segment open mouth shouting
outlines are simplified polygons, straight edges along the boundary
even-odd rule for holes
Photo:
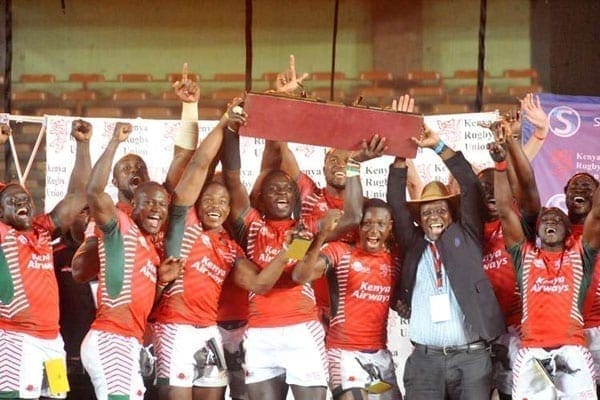
[[[129,184],[133,192],[142,182],[142,178],[138,175],[134,175],[136,176],[132,176],[129,180]]]
[[[289,205],[289,201],[286,199],[278,199],[275,204],[277,209],[281,211],[284,211],[288,209]]]
[[[585,204],[586,200],[583,196],[574,196],[573,198],[573,202],[578,205],[582,205]]]
[[[367,250],[378,250],[381,246],[381,240],[379,236],[369,235],[371,236],[367,236],[366,241],[365,240]]]
[[[29,207],[20,207],[16,212],[17,216],[20,217],[28,217],[30,212],[30,211]]]
[[[440,234],[442,233],[444,228],[444,224],[441,222],[437,222],[429,224],[430,231],[435,234]]]
[[[159,230],[161,227],[163,219],[159,214],[151,214],[146,218],[147,224],[147,226],[153,230]]]

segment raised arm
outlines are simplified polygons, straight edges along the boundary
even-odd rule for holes
[[[104,151],[94,166],[87,187],[87,198],[91,216],[99,226],[104,225],[110,221],[115,215],[115,206],[109,195],[105,193],[105,188],[108,181],[111,168],[114,157],[119,144],[127,139],[132,130],[132,125],[128,123],[124,123],[116,122],[113,135]]]
[[[89,143],[92,133],[92,126],[89,122],[79,119],[72,122],[71,136],[76,140],[76,147],[75,162],[76,168],[74,168],[70,178],[67,193],[76,193],[85,194],[86,184],[91,172],[91,160],[89,147]]]
[[[228,121],[228,117],[231,112],[231,108],[238,105],[239,101],[232,105],[218,123],[211,131],[201,143],[195,151],[189,163],[186,167],[181,178],[175,188],[172,203],[173,205],[184,206],[190,206],[194,204],[198,197],[205,183],[209,169],[221,146],[223,139],[223,133]]]
[[[360,163],[350,158],[349,158],[346,164],[346,177],[344,193],[344,201],[343,212],[335,224],[335,229],[332,229],[326,239],[328,241],[338,240],[344,235],[359,225],[362,217],[363,204],[364,200],[362,186],[360,178]],[[320,222],[320,225],[327,223],[328,213]]]
[[[55,223],[60,230],[64,232],[74,223],[76,217],[86,204],[86,199],[85,186],[90,176],[91,168],[91,160],[90,156],[89,143],[92,133],[92,127],[90,123],[82,120],[75,120],[72,124],[71,136],[76,140],[76,148],[75,161],[70,178],[66,196],[54,208],[50,213]]]
[[[222,171],[224,183],[230,193],[231,205],[230,217],[232,221],[236,221],[250,206],[250,201],[248,193],[241,180],[240,172],[241,166],[241,158],[240,154],[238,130],[241,125],[244,124],[247,117],[246,113],[237,109],[235,113],[228,113],[228,120],[226,129],[224,130],[223,145],[223,151],[221,160],[223,169]],[[242,100],[236,98],[234,101],[238,106]]]
[[[508,248],[523,241],[525,237],[519,216],[513,209],[513,197],[506,171],[506,151],[500,142],[491,142],[488,146],[490,154],[495,163],[494,182],[494,194],[496,201],[496,205],[502,226],[505,245]]]
[[[172,192],[179,181],[184,170],[191,158],[197,146],[198,138],[198,102],[200,94],[200,87],[188,77],[188,64],[184,62],[183,67],[181,80],[174,82],[172,86],[177,97],[182,101],[181,128],[176,134],[174,140],[174,152],[172,161],[169,168],[165,182],[165,186],[169,192]]]
[[[600,186],[596,188],[593,199],[592,208],[588,214],[585,220],[583,229],[583,233],[582,240],[586,243],[591,247],[595,249],[600,249]]]
[[[523,214],[529,216],[537,216],[541,208],[541,204],[533,169],[525,153],[519,136],[514,136],[510,134],[505,135],[508,152],[510,156],[509,165],[510,169],[514,171],[514,177],[510,179],[513,189],[513,193],[517,201],[517,203]],[[509,129],[505,124],[501,124],[500,129],[505,131]]]
[[[406,205],[407,168],[406,159],[397,157],[389,169],[387,188],[387,201],[390,205],[393,211],[394,229],[394,235],[399,244],[404,248],[413,241],[418,232],[418,228],[415,227],[412,216]]]
[[[532,161],[542,147],[549,130],[549,123],[546,114],[541,106],[539,96],[528,93],[521,102],[521,108],[523,117],[527,119],[534,127],[534,132],[524,146],[524,151],[529,161]]]

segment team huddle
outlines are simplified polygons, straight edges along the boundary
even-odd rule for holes
[[[426,126],[411,142],[436,153],[450,170],[456,185],[421,181],[411,160],[397,157],[389,168],[386,200],[364,198],[361,183],[361,163],[382,155],[386,149],[385,131],[365,139],[359,151],[329,149],[322,170],[327,184],[321,189],[301,170],[292,151],[282,142],[266,141],[259,177],[249,194],[242,182],[238,129],[253,117],[243,110],[243,99],[235,98],[212,131],[198,144],[198,87],[184,73],[173,89],[183,103],[181,128],[175,137],[174,155],[164,183],[150,181],[144,159],[131,153],[113,163],[118,148],[133,132],[130,123],[116,123],[112,138],[92,168],[89,149],[92,125],[84,120],[73,120],[71,135],[76,142],[76,159],[65,198],[48,214],[34,216],[32,195],[21,185],[7,182],[0,190],[0,398],[64,398],[64,375],[74,375],[70,358],[78,358],[98,400],[144,399],[149,376],[159,399],[223,399],[227,386],[232,399],[285,399],[289,388],[297,400],[327,399],[402,399],[391,354],[387,347],[387,321],[390,308],[408,320],[413,351],[406,362],[403,379],[406,399],[486,399],[496,389],[501,399],[596,398],[596,365],[600,365],[600,270],[593,268],[600,245],[600,197],[597,179],[586,173],[577,173],[565,185],[567,214],[556,208],[542,208],[526,148],[521,142],[521,119],[527,118],[535,127],[530,146],[541,146],[548,132],[539,102],[531,94],[521,101],[521,115],[508,115],[489,127],[496,139],[487,145],[495,167],[476,172],[460,152],[456,152]],[[79,285],[95,281],[95,315],[73,348],[61,338],[60,327],[73,322],[63,306],[62,284],[57,283],[52,240],[59,237],[71,247],[68,272]],[[277,77],[277,91],[289,95],[300,86],[292,57],[288,72]],[[405,95],[391,105],[394,112],[412,112],[414,101]],[[105,191],[111,174],[119,195],[116,203]],[[3,124],[0,139],[6,142],[11,128]]]

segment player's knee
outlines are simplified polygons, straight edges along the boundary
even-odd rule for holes
[[[359,388],[353,388],[345,390],[342,390],[341,387],[337,389],[339,390],[334,390],[333,396],[334,400],[363,400],[363,392],[364,391]]]

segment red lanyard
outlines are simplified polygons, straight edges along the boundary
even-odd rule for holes
[[[435,244],[431,242],[430,241],[429,246],[429,247],[432,253],[433,257],[435,272],[436,282],[437,288],[442,287],[442,264],[439,253]]]

